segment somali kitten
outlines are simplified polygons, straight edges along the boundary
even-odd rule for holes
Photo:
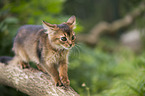
[[[68,61],[68,57],[69,51],[75,44],[75,40],[76,38],[75,33],[73,30],[75,27],[76,22],[76,18],[77,17],[73,16],[69,18],[68,21],[58,25],[56,24],[51,24],[44,21],[43,22],[43,26],[39,25],[25,25],[20,28],[14,40],[13,48],[14,54],[15,52],[15,57],[18,61],[22,68],[29,67],[29,61],[35,62],[38,68],[44,72],[46,72],[52,77],[55,82],[56,86],[63,86],[61,85],[67,86],[70,84],[67,73],[68,68],[67,67]]]

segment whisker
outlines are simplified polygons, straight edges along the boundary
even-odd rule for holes
[[[81,48],[80,44],[75,44],[75,45],[72,49],[73,54],[72,55],[79,57],[80,57],[80,52],[81,54],[80,50]]]
[[[74,57],[75,55],[75,46],[71,48],[73,49],[70,50],[71,55],[73,52]]]
[[[75,44],[75,45],[81,49],[81,45],[79,43]]]
[[[79,55],[80,55],[80,51],[78,47],[79,46],[75,46],[75,47],[77,50]]]

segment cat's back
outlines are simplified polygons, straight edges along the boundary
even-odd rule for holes
[[[17,35],[21,35],[24,36],[28,34],[28,35],[33,34],[35,34],[39,32],[39,30],[43,29],[44,28],[40,25],[23,25],[25,26],[21,26],[18,30]]]
[[[25,29],[33,31],[35,31],[43,28],[43,26],[39,25],[24,25],[20,27],[18,31],[20,31]]]
[[[16,55],[22,57],[20,58],[26,59],[23,61],[29,61],[30,57],[32,59],[32,58],[36,60],[32,60],[37,62],[38,62],[37,56],[37,52],[39,44],[40,39],[44,38],[45,39],[46,37],[44,31],[45,31],[43,27],[40,25],[25,25],[21,27],[20,27],[17,33],[15,38],[14,39],[13,47],[12,49],[15,53]]]
[[[25,26],[21,26],[18,30],[18,31],[14,40],[14,43],[20,43],[21,44],[27,41],[33,41],[33,39],[39,38],[43,30],[44,30],[42,26],[40,25],[23,25]]]

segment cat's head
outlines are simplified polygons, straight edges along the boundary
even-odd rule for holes
[[[75,38],[76,40],[75,32],[73,30],[75,27],[76,22],[76,18],[75,16],[71,16],[68,20],[68,21],[58,25],[54,24],[46,23],[48,22],[43,21],[43,25],[44,29],[48,30],[46,32],[48,35],[48,37],[51,43],[51,45],[57,49],[68,49],[66,50],[73,48],[71,47],[75,46]]]

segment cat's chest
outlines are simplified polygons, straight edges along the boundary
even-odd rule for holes
[[[47,56],[46,57],[46,62],[58,64],[60,61],[66,60],[67,56],[67,52],[63,51],[59,51],[55,52],[51,51],[53,52],[48,52]]]

